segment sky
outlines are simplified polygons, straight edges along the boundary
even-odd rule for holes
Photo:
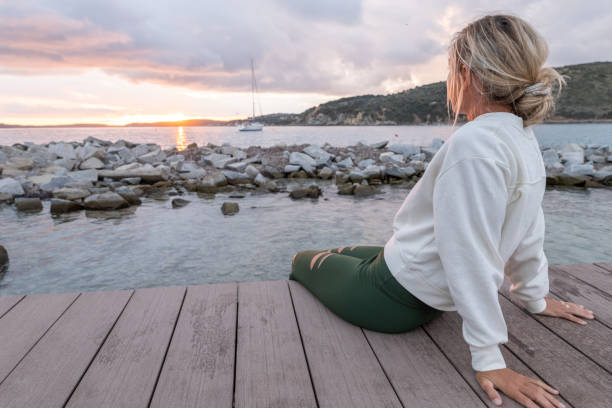
[[[607,0],[572,1],[568,0],[491,0],[423,1],[401,0],[225,0],[221,2],[209,0],[0,0],[0,123],[32,125],[79,123],[120,124],[194,118],[228,119],[249,117],[252,113],[251,78],[251,57],[254,62],[257,83],[256,114],[299,113],[312,106],[341,97],[365,94],[386,94],[445,79],[447,75],[447,48],[451,35],[474,19],[490,13],[512,13],[530,22],[548,41],[550,52],[546,65],[552,66],[612,60],[612,4]]]

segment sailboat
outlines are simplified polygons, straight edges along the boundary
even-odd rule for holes
[[[252,119],[247,121],[247,122],[242,124],[239,128],[240,131],[261,131],[263,128],[263,124],[255,121],[255,96],[256,84],[255,80],[253,60],[251,58],[252,84],[252,98],[253,114]]]

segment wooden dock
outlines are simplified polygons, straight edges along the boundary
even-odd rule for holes
[[[461,320],[453,311],[415,330],[404,334],[385,334],[362,329],[338,318],[296,281],[279,281],[228,283],[129,290],[0,297],[0,408],[59,407],[131,408],[232,407],[437,407],[493,407],[477,383],[471,368],[468,348],[461,335]],[[527,375],[538,377],[560,390],[563,402],[569,407],[612,407],[612,267],[611,263],[550,266],[550,290],[553,297],[585,305],[594,311],[596,319],[583,326],[558,318],[530,315],[508,296],[507,281],[499,297],[509,331],[509,342],[502,347],[508,367]],[[520,406],[504,396],[504,407]]]

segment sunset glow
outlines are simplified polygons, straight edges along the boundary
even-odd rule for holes
[[[94,123],[119,126],[131,123],[202,119],[222,120],[247,118],[252,112],[250,61],[253,57],[258,89],[255,114],[298,113],[324,102],[347,96],[392,93],[445,79],[447,74],[447,46],[452,34],[470,20],[490,10],[505,11],[520,15],[535,25],[549,41],[550,54],[547,64],[553,66],[611,60],[612,40],[608,30],[612,22],[612,10],[605,1],[568,2],[562,7],[551,7],[547,0],[511,3],[499,0],[487,1],[487,11],[466,0],[427,4],[386,0],[327,2],[315,1],[301,5],[293,2],[250,2],[239,0],[232,7],[237,13],[218,3],[176,0],[171,8],[162,2],[147,2],[143,0],[70,2],[52,2],[34,0],[26,2],[0,2],[0,124],[49,125]],[[259,16],[256,24],[251,23],[254,14]]]

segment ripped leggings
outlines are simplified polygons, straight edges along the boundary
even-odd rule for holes
[[[322,250],[307,250],[296,253],[293,257],[289,279],[297,281],[312,293],[329,309],[344,320],[360,327],[375,331],[390,333],[399,333],[411,330],[442,314],[440,310],[430,307],[414,296],[393,277],[384,260],[383,253],[384,246],[353,246]]]

